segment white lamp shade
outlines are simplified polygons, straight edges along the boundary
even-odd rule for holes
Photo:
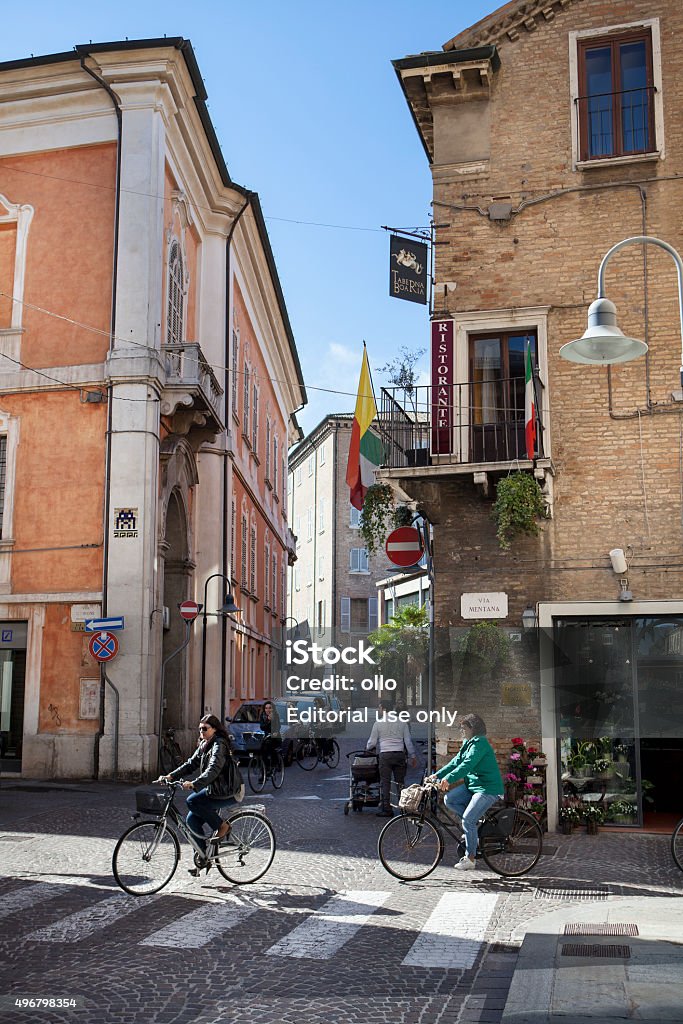
[[[613,570],[616,574],[622,576],[626,574],[628,570],[628,566],[625,556],[624,549],[616,548],[610,551],[609,554]]]
[[[572,362],[597,365],[609,365],[630,361],[645,354],[648,349],[647,343],[624,335],[617,325],[616,318],[616,307],[609,299],[599,298],[592,303],[588,312],[588,326],[583,336],[562,346],[559,352],[561,357]]]

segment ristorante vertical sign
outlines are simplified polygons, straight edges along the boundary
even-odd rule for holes
[[[390,296],[423,304],[427,304],[427,272],[428,250],[426,244],[407,238],[390,235]]]
[[[455,371],[454,348],[454,321],[450,319],[431,321],[431,451],[433,455],[451,453],[453,444],[454,408],[454,375]]]

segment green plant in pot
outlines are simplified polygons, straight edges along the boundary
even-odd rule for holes
[[[359,520],[359,528],[369,554],[375,551],[383,545],[387,535],[391,530],[401,526],[410,525],[413,519],[413,514],[407,506],[403,505],[396,506],[394,493],[390,485],[383,484],[373,484],[366,492]]]
[[[634,803],[626,800],[618,800],[610,804],[608,816],[610,820],[618,824],[632,824],[636,817],[636,807]]]
[[[582,777],[587,768],[587,764],[585,756],[579,752],[572,754],[568,757],[567,762],[572,774],[578,777]]]
[[[539,532],[539,520],[549,518],[549,510],[537,480],[530,473],[516,472],[500,479],[496,489],[496,496],[491,513],[496,523],[498,543],[502,549],[509,549],[512,541],[521,535],[537,536]]]
[[[508,662],[510,651],[510,641],[508,635],[493,622],[486,620],[473,624],[464,636],[460,638],[458,652],[464,663],[468,663],[470,668],[480,672],[487,673],[495,671],[503,667]]]

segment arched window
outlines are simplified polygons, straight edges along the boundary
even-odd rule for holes
[[[175,239],[171,246],[169,258],[168,285],[167,332],[167,344],[181,344],[183,340],[184,328],[184,283],[183,258],[179,243]]]

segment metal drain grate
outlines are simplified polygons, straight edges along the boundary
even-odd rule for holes
[[[535,892],[535,899],[575,900],[594,901],[606,900],[610,894],[607,889],[580,889],[564,888],[538,887]]]
[[[586,957],[630,959],[631,952],[630,947],[626,945],[611,944],[609,945],[572,943],[563,945],[561,951],[562,956]]]
[[[635,937],[639,935],[638,925],[634,923],[570,923],[565,925],[564,934],[578,936],[630,936]]]

